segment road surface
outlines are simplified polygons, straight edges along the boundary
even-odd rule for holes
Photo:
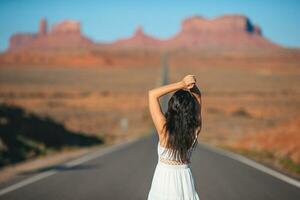
[[[150,135],[114,150],[101,155],[88,161],[72,167],[67,167],[63,165],[54,168],[55,174],[46,177],[18,188],[0,196],[0,199],[11,200],[42,200],[92,200],[96,199],[105,200],[145,200],[151,185],[152,178],[157,161],[157,146],[158,138],[155,132]],[[238,161],[212,151],[205,146],[199,144],[193,154],[191,168],[195,181],[195,185],[201,200],[300,200],[300,189],[294,186]]]

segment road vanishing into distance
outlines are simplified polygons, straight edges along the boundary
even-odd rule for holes
[[[18,180],[11,181],[8,183],[0,184],[0,199],[3,200],[146,200],[150,188],[153,175],[158,159],[157,151],[158,137],[154,129],[147,136],[128,142],[108,147],[85,155],[75,160],[64,163],[55,167],[30,173]],[[240,156],[220,150],[214,148],[200,142],[194,152],[191,161],[191,170],[193,174],[195,182],[195,186],[201,200],[300,200],[300,183],[263,166]],[[166,77],[167,69],[164,63],[162,80],[161,84],[166,83],[167,75]],[[166,105],[164,100],[164,110]]]

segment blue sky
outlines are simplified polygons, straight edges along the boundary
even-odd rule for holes
[[[225,14],[240,14],[248,16],[252,22],[259,25],[262,29],[264,35],[272,41],[287,47],[300,47],[300,1],[296,0],[188,0],[94,0],[85,1],[79,0],[67,1],[61,0],[0,0],[0,50],[3,51],[7,48],[10,35],[16,32],[37,32],[39,20],[44,16],[50,25],[65,19],[72,19],[81,21],[83,33],[95,41],[100,42],[109,42],[122,37],[128,37],[133,33],[138,25],[142,26],[145,32],[159,38],[163,39],[174,35],[180,28],[180,24],[183,19],[189,16],[198,15],[209,18],[213,18]]]

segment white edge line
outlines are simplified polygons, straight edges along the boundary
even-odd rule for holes
[[[245,164],[254,168],[258,170],[268,174],[285,182],[297,187],[300,188],[300,181],[297,180],[287,176],[274,170],[263,165],[259,163],[249,159],[243,156],[218,148],[202,142],[199,142],[202,146],[214,152],[230,158]]]
[[[52,175],[58,172],[54,170],[50,170],[42,173],[41,173],[29,178],[12,185],[5,188],[0,191],[0,196],[4,195],[5,194],[15,190],[22,187],[30,184],[37,181]]]
[[[62,165],[68,168],[70,168],[83,163],[97,158],[109,153],[111,153],[121,148],[124,148],[129,145],[143,138],[144,137],[137,137],[137,138],[127,141],[123,143],[117,144],[110,146],[102,148],[101,149],[83,156],[77,159],[68,162]],[[50,169],[50,170],[43,172],[16,183],[12,185],[6,187],[0,190],[0,196],[1,196],[8,193],[35,182],[48,177],[55,174],[59,172],[59,170],[54,169]]]

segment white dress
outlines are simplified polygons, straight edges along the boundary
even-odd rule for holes
[[[171,158],[171,154],[169,153],[168,149],[161,146],[159,141],[157,149],[158,155],[158,162],[156,166],[147,200],[200,200],[200,199],[195,188],[194,180],[192,174],[190,167],[190,164],[180,164],[178,165],[170,164],[160,161],[160,158],[169,159]],[[188,152],[189,159],[192,154],[192,147]],[[178,160],[178,156],[177,158],[171,160]]]

